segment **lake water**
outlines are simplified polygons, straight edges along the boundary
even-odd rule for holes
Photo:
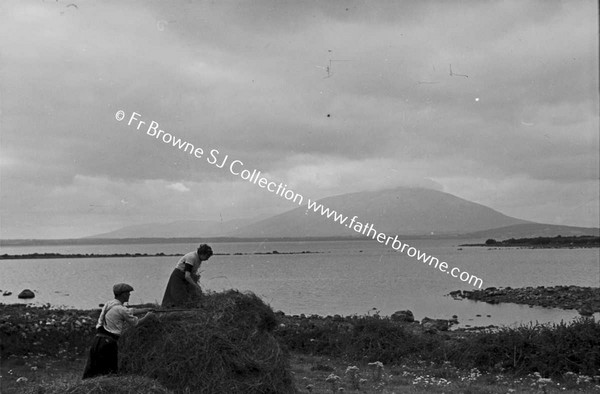
[[[568,321],[577,316],[577,312],[509,304],[495,305],[464,300],[459,302],[446,295],[451,291],[459,289],[470,290],[471,286],[401,253],[370,240],[359,241],[211,243],[214,252],[230,255],[216,255],[203,264],[201,284],[204,289],[218,291],[231,288],[256,293],[275,309],[289,314],[348,315],[363,315],[377,313],[389,315],[398,310],[412,310],[417,320],[424,317],[447,318],[457,314],[461,326],[510,325],[532,322],[551,322]],[[129,303],[160,302],[169,276],[179,258],[165,257],[58,259],[0,260],[0,289],[12,291],[13,295],[1,297],[0,302],[9,303],[24,302],[16,296],[25,287],[34,290],[36,296],[32,303],[48,303],[58,306],[92,309],[112,298],[112,284],[125,281],[135,288]],[[600,286],[600,249],[491,249],[483,247],[458,247],[463,243],[478,242],[482,240],[404,240],[409,244],[484,280],[483,287],[513,287],[567,285]],[[197,244],[137,244],[133,245],[101,245],[2,247],[0,254],[55,253],[148,253],[182,254],[194,250]],[[281,254],[258,255],[253,253],[271,252],[275,250]],[[302,254],[283,254],[302,251],[319,252]]]

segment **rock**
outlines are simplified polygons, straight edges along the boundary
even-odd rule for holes
[[[8,296],[12,295],[12,292],[8,291],[4,291],[3,294],[3,296]]]
[[[28,289],[25,289],[19,293],[18,298],[23,299],[27,299],[34,298],[35,296],[35,295],[32,291]]]
[[[395,312],[390,316],[391,320],[401,322],[405,322],[410,323],[414,322],[414,317],[413,313],[409,310],[404,310],[406,311],[399,311]]]
[[[421,322],[422,327],[424,328],[426,332],[445,331],[447,331],[451,323],[447,320],[439,319],[431,319],[427,317],[425,317]]]
[[[594,312],[592,308],[588,305],[583,305],[582,307],[578,309],[579,314],[582,316],[592,316]]]

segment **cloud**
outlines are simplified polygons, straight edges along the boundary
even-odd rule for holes
[[[185,184],[179,183],[175,183],[166,186],[167,188],[180,192],[188,192],[191,190],[184,185]]]
[[[287,181],[297,189],[313,193],[310,197],[314,199],[344,193],[349,190],[358,191],[372,191],[390,189],[402,186],[407,187],[423,187],[436,190],[442,190],[442,185],[425,178],[426,171],[419,170],[420,165],[416,163],[410,168],[405,167],[405,163],[387,159],[349,160],[325,156],[298,155],[290,159],[296,164],[283,175]]]
[[[598,201],[598,196],[570,194],[566,190],[592,190],[599,180],[597,3],[589,1],[546,2],[534,1],[475,2],[362,2],[297,3],[262,0],[254,3],[120,2],[79,2],[77,10],[55,2],[3,2],[0,6],[0,36],[13,38],[3,40],[3,60],[0,70],[2,137],[2,234],[27,234],[4,225],[4,214],[15,224],[33,221],[32,210],[62,223],[72,223],[73,233],[87,231],[82,218],[93,218],[103,229],[127,221],[155,220],[159,208],[167,219],[181,216],[180,205],[205,206],[243,216],[248,212],[279,213],[286,204],[259,193],[240,194],[248,185],[202,161],[115,119],[116,111],[138,112],[148,125],[153,120],[164,130],[207,151],[216,149],[295,187],[300,192],[314,197],[405,185],[417,185],[460,192],[477,198],[487,192],[476,189],[489,186],[498,197],[485,199],[497,209],[519,204],[515,212],[554,222],[591,223],[579,207],[570,219],[555,213]],[[96,217],[86,206],[93,185],[115,188],[106,198],[116,202]],[[151,200],[136,196],[138,187],[157,196],[175,195],[172,205],[157,207]],[[71,206],[63,206],[47,197],[61,191]],[[565,196],[546,206],[537,199],[545,194]],[[504,186],[495,190],[498,184],[528,184],[523,192]],[[456,73],[467,74],[469,78],[449,76],[449,64]]]
[[[598,221],[600,217],[600,204],[598,204],[598,181],[577,182],[577,186],[565,183],[557,184],[551,180],[537,180],[521,176],[508,178],[483,178],[461,177],[435,179],[444,185],[444,191],[483,205],[490,206],[507,215],[536,222],[587,227],[599,227]]]

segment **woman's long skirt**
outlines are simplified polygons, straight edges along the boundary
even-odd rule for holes
[[[173,271],[169,279],[163,298],[161,305],[165,308],[176,307],[181,307],[196,306],[199,299],[195,287],[185,279],[185,273],[177,268],[173,270]]]

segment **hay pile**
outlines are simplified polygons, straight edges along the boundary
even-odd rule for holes
[[[161,382],[164,386],[177,392],[212,393],[241,393],[282,394],[295,392],[289,366],[289,357],[271,333],[276,325],[276,317],[271,308],[255,295],[231,290],[223,293],[213,293],[204,296],[198,309],[168,313],[157,313],[151,318],[125,332],[121,338],[119,347],[120,359],[120,373],[143,375]]]
[[[32,384],[20,391],[23,394],[137,394],[141,393],[150,394],[173,394],[173,392],[165,388],[158,382],[149,378],[140,376],[124,376],[108,375],[84,380],[80,380],[69,382],[58,380],[51,382],[46,382],[39,384]]]

